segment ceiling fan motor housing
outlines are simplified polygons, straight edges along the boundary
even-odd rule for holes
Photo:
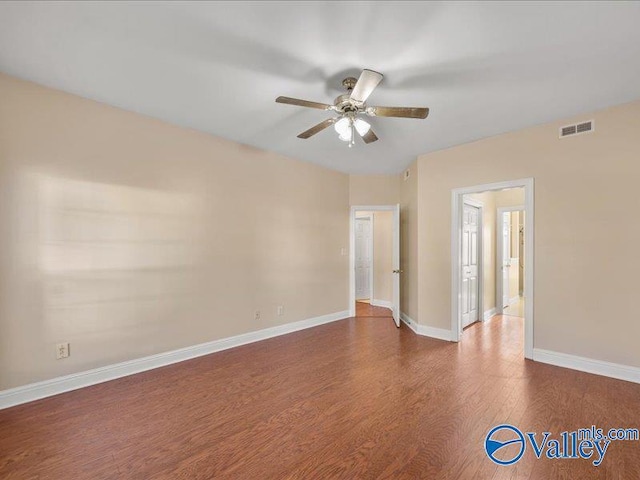
[[[352,114],[356,114],[363,110],[362,106],[357,104],[351,97],[351,92],[357,83],[357,79],[353,77],[347,77],[342,81],[342,85],[347,89],[347,93],[339,96],[335,99],[334,104],[336,111],[346,114],[350,113]]]
[[[334,104],[336,111],[343,113],[356,113],[361,109],[353,101],[350,97],[349,93],[338,96],[335,100]]]

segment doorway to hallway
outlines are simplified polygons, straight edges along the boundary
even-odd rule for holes
[[[369,312],[373,316],[388,316],[388,312],[379,309],[388,309],[396,325],[400,327],[400,310],[399,305],[400,291],[399,244],[399,205],[378,205],[376,206],[352,206],[350,220],[350,316],[356,316],[358,312]]]
[[[359,212],[356,217],[355,222],[355,263],[356,301],[365,302],[370,302],[373,298],[373,279],[374,269],[373,242],[374,216],[373,212]]]
[[[523,179],[454,189],[452,191],[451,255],[451,339],[458,342],[463,336],[463,329],[477,322],[482,322],[500,314],[518,314],[521,308],[524,327],[525,358],[533,358],[533,220],[534,210],[533,179]],[[509,223],[504,222],[501,208],[508,213]],[[472,208],[477,207],[482,213]]]

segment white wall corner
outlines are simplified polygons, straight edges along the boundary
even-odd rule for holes
[[[580,371],[627,381],[636,383],[640,383],[640,368],[577,356],[535,348],[533,350],[533,360],[539,362]]]
[[[401,313],[401,320],[411,328],[416,334],[442,340],[448,341],[452,341],[452,336],[450,330],[431,327],[419,324],[412,319],[407,315],[405,313]]]
[[[342,311],[268,328],[179,349],[102,367],[5,390],[0,392],[0,409],[6,408],[89,386],[146,371],[224,350],[259,341],[340,320],[345,319],[349,316],[349,310]]]
[[[418,334],[429,337],[442,340],[448,341],[452,341],[451,330],[421,325],[418,325]]]
[[[497,314],[497,311],[495,307],[485,311],[483,314],[483,320],[486,321],[490,319]]]

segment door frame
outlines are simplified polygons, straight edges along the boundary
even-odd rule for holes
[[[460,240],[461,242],[463,196],[468,194],[522,187],[525,193],[525,262],[527,266],[525,270],[524,291],[525,304],[524,319],[524,358],[532,359],[533,355],[534,313],[534,185],[534,178],[519,179],[452,189],[451,194],[451,321],[451,340],[459,343],[461,335],[460,303],[461,299],[460,281],[461,253]]]
[[[394,226],[396,222],[395,216],[398,211],[398,204],[390,205],[353,205],[350,207],[349,257],[349,317],[355,317],[356,313],[355,300],[355,216],[357,211],[389,211],[394,212]],[[393,246],[393,267],[399,269],[400,267],[399,254],[397,259],[395,254],[399,251],[400,245],[395,246],[395,239],[396,235],[394,233]],[[399,227],[399,218],[397,221]]]
[[[374,213],[372,212],[366,215],[357,216],[354,221],[363,218],[368,218],[370,222],[370,226],[371,228],[370,233],[369,244],[371,255],[369,265],[369,278],[370,298],[369,296],[370,303],[374,298]],[[355,281],[355,259],[354,261],[354,283]],[[354,257],[355,255],[355,235],[354,237]]]
[[[496,211],[496,283],[495,292],[496,290],[496,314],[504,314],[503,299],[503,284],[501,272],[501,269],[504,263],[503,254],[503,236],[497,234],[502,228],[502,224],[501,222],[503,213],[518,211],[525,211],[525,205],[516,205],[518,206],[498,207]],[[526,254],[525,257],[525,276],[524,283],[526,284],[527,281],[526,276]],[[525,227],[525,247],[527,242],[526,235],[526,224]],[[526,221],[526,212],[525,214],[525,223]],[[498,275],[500,271],[500,276]]]
[[[463,197],[463,205],[465,204],[477,208],[479,211],[478,228],[478,321],[484,321],[484,247],[483,235],[484,223],[484,205],[482,202],[472,199]],[[460,282],[463,281],[460,277]],[[462,216],[460,220],[462,223]],[[462,245],[458,247],[461,249]]]

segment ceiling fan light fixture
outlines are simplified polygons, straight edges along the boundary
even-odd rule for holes
[[[334,124],[334,128],[337,133],[342,137],[347,135],[350,130],[350,123],[349,118],[345,117],[343,117]]]
[[[351,142],[353,138],[351,128],[347,128],[347,130],[339,135],[339,139],[346,142]]]
[[[358,79],[351,77],[344,79],[342,83],[348,92],[337,97],[332,104],[323,103],[282,96],[276,98],[277,103],[287,104],[333,112],[338,115],[318,124],[299,134],[298,138],[307,139],[332,125],[342,141],[348,142],[350,148],[355,145],[356,131],[365,144],[370,144],[379,140],[370,124],[358,116],[367,115],[373,117],[386,117],[424,119],[429,115],[429,109],[425,107],[406,107],[368,106],[366,102],[373,91],[383,79],[383,74],[367,69],[363,69]]]
[[[371,125],[367,122],[359,118],[357,118],[354,122],[355,129],[358,131],[359,135],[363,136],[367,134],[369,131],[371,127]]]

